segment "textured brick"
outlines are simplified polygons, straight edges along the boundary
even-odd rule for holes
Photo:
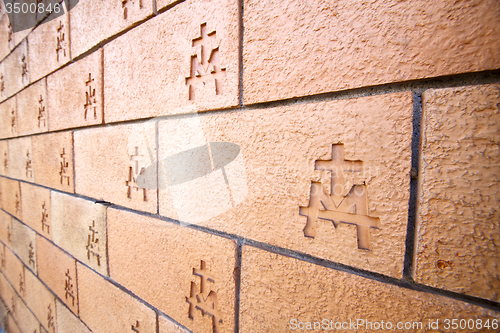
[[[31,310],[42,325],[49,333],[55,333],[57,329],[56,301],[55,297],[42,283],[34,274],[26,270],[25,274],[26,278],[26,293],[25,300],[26,304]]]
[[[14,216],[20,220],[22,220],[22,209],[21,200],[20,183],[17,181],[5,178],[1,178],[2,192],[2,202],[3,210]]]
[[[50,190],[37,186],[26,183],[21,183],[22,203],[22,210],[23,222],[40,234],[47,238],[52,239],[51,220],[51,209]]]
[[[72,132],[61,132],[57,133],[36,136],[32,137],[33,159],[33,169],[36,176],[36,183],[64,191],[69,192],[74,192],[73,153],[73,137]]]
[[[377,1],[361,2],[354,0],[338,2],[318,1],[313,4],[298,0],[279,1],[245,0],[244,5],[244,24],[245,40],[243,50],[243,65],[245,69],[243,74],[244,100],[247,104],[393,82],[499,68],[500,59],[497,55],[500,50],[500,25],[494,8],[499,9],[497,0],[458,2],[452,3],[419,1]]]
[[[71,12],[71,29],[72,41],[71,45],[72,55],[75,57],[90,49],[99,43],[142,20],[148,16],[153,14],[152,0],[127,0],[119,2],[111,1],[75,0],[70,0],[72,9]]]
[[[7,323],[8,309],[5,304],[1,299],[0,302],[0,328],[4,330],[4,332],[6,331]]]
[[[108,235],[110,266],[110,277],[143,299],[191,330],[197,332],[212,332],[214,315],[216,319],[217,332],[234,332],[235,281],[236,271],[236,243],[230,240],[172,224],[156,219],[114,209],[108,209]],[[197,296],[207,301],[199,303],[189,298]],[[208,313],[203,316],[196,306],[204,308]],[[200,283],[204,285],[203,294],[199,291]],[[169,267],[169,270],[159,270],[158,267]],[[215,307],[208,304],[215,300]],[[190,320],[190,303],[192,307]],[[80,310],[82,314],[82,304]]]
[[[91,333],[91,331],[82,323],[78,317],[77,317],[60,302],[58,300],[56,305],[57,309],[57,326],[59,332],[84,333]]]
[[[187,113],[202,110],[230,107],[238,104],[238,47],[239,41],[238,18],[238,0],[220,0],[200,1],[188,0],[157,16],[105,46],[104,51],[104,69],[106,77],[104,87],[106,99],[105,108],[105,121],[109,122],[168,114]],[[205,38],[196,39],[201,36]]]
[[[159,329],[159,333],[187,333],[188,331],[173,322],[166,317],[159,315],[158,318]]]
[[[1,241],[5,244],[11,247],[12,237],[12,217],[8,214],[2,211],[0,211],[0,241]]]
[[[44,132],[48,130],[48,115],[49,111],[47,105],[47,91],[46,80],[42,79],[22,91],[16,96],[17,100],[17,131],[18,135],[23,135]]]
[[[150,122],[141,124],[125,125],[84,130],[75,132],[75,157],[76,193],[85,195],[139,210],[156,213],[157,209],[156,173],[155,124]]]
[[[12,32],[8,15],[6,14],[5,9],[3,1],[0,5],[0,61],[7,56],[11,50],[14,43]]]
[[[101,204],[56,192],[52,192],[51,200],[52,228],[53,232],[52,236],[54,243],[69,253],[77,259],[104,275],[107,275],[107,259],[106,206]]]
[[[102,106],[103,108],[102,79],[102,50],[98,50],[85,58],[58,71],[48,77],[47,80],[50,114],[50,124],[49,126],[51,131],[75,127],[85,126],[102,123],[103,119]]]
[[[353,99],[301,104],[265,109],[162,121],[159,125],[160,170],[166,169],[166,188],[160,191],[160,215],[178,218],[182,222],[194,223],[360,268],[396,277],[402,277],[408,210],[411,153],[412,95],[408,92]],[[205,144],[205,139],[211,143],[215,171],[204,175],[197,160],[191,157],[194,148]],[[321,219],[314,219],[314,213],[327,214],[319,204],[319,194],[332,215],[322,215]],[[222,150],[217,142],[233,143],[238,148]],[[180,171],[170,172],[179,156]],[[323,167],[332,157],[332,150],[335,156],[332,167]],[[309,199],[312,191],[315,199]]]
[[[42,237],[38,236],[37,243],[38,276],[66,305],[72,312],[78,315],[78,290],[76,266],[76,260],[58,248],[52,243]]]
[[[500,85],[489,85],[427,90],[423,95],[423,139],[422,148],[419,207],[417,228],[415,278],[417,282],[438,288],[488,299],[500,302],[500,255],[497,248],[500,243],[500,229],[498,223],[500,216],[498,205],[500,201],[500,103]]]
[[[94,333],[121,332],[127,332],[132,331],[131,327],[138,325],[141,333],[151,333],[156,332],[156,315],[154,311],[128,294],[113,285],[102,277],[78,263],[78,273],[80,304],[80,317]]]
[[[8,161],[8,175],[12,178],[20,179],[31,182],[35,182],[35,176],[33,170],[33,157],[32,142],[31,137],[25,137],[21,138],[13,139],[8,141],[8,150],[9,154]]]
[[[8,141],[6,140],[1,140],[0,143],[0,175],[8,176]],[[0,111],[1,113],[1,109],[0,107]],[[1,197],[0,200],[1,202]],[[1,209],[1,204],[0,207]]]
[[[52,20],[45,21],[37,27],[28,35],[30,70],[30,80],[33,82],[45,76],[70,61],[71,58],[70,51],[69,14],[64,14]]]
[[[5,269],[3,273],[10,284],[17,294],[23,298],[25,297],[25,293],[26,289],[25,284],[25,267],[21,261],[15,255],[12,251],[5,247]]]
[[[17,98],[13,97],[5,101],[0,104],[0,138],[7,138],[17,136],[17,112],[16,99]]]
[[[371,332],[370,326],[359,326],[355,329],[349,325],[349,320],[355,321],[360,320],[382,323],[387,326],[389,321],[395,329],[398,322],[422,322],[422,329],[410,330],[414,332],[429,332],[429,320],[439,320],[439,328],[443,329],[445,318],[467,319],[487,319],[500,318],[500,314],[480,307],[437,295],[402,288],[354,275],[271,253],[244,245],[242,258],[240,318],[240,332],[283,332],[293,331],[293,319],[303,322],[320,322],[324,319],[333,324],[347,322],[348,326],[341,330],[345,332]],[[391,331],[386,328],[381,331]]]
[[[4,90],[2,99],[13,95],[30,83],[30,72],[31,68],[28,59],[28,54],[27,41],[23,41],[12,51],[10,55],[5,58],[2,62],[3,70]]]
[[[37,256],[36,233],[31,229],[16,219],[12,218],[12,244],[11,248],[13,251],[24,264],[26,266],[36,274],[37,270]]]
[[[7,332],[10,333],[22,333],[19,329],[13,318],[10,312],[7,318],[7,328],[8,326]]]

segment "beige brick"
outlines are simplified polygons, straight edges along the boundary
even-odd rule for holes
[[[4,274],[0,274],[0,290],[2,298],[11,314],[15,312],[16,307],[17,303],[17,299],[21,300],[19,298],[19,297],[14,289],[5,276],[5,272]]]
[[[46,80],[42,79],[22,91],[16,96],[17,100],[17,132],[19,135],[23,135],[44,132],[48,130],[48,115],[49,111],[47,105],[47,91]]]
[[[10,284],[15,291],[20,297],[24,298],[26,289],[25,276],[25,267],[21,261],[15,255],[12,251],[5,247],[5,269],[3,273]]]
[[[152,218],[114,209],[108,209],[108,235],[111,278],[192,331],[199,332],[212,332],[214,317],[216,318],[217,332],[234,332],[234,322],[236,262],[236,243],[230,240]],[[195,307],[202,307],[206,312],[204,317]],[[207,301],[198,301],[192,300],[197,296]],[[158,267],[170,267],[165,270],[159,270]],[[204,288],[202,294],[198,288]],[[79,310],[82,314],[82,304]],[[80,299],[84,298],[81,292]],[[212,300],[215,304],[209,305]]]
[[[0,5],[0,60],[6,57],[10,52],[12,48],[14,42],[9,18],[5,11],[5,7],[3,1]],[[1,100],[1,95],[0,98]]]
[[[21,183],[22,203],[22,210],[23,222],[38,233],[49,239],[52,239],[51,220],[51,209],[50,190],[37,186],[26,183]]]
[[[33,155],[32,142],[31,137],[25,137],[21,138],[13,139],[8,141],[8,150],[9,154],[8,161],[8,175],[12,178],[20,179],[31,182],[35,182],[35,176],[33,170]]]
[[[36,183],[64,191],[69,192],[74,192],[73,155],[73,137],[72,132],[60,132],[56,133],[36,136],[32,137],[33,157],[33,169],[36,176]]]
[[[70,61],[71,57],[70,50],[69,14],[64,14],[52,20],[46,20],[38,26],[28,35],[30,68],[30,75],[31,83],[45,76]]]
[[[498,245],[500,241],[500,231],[498,224],[500,213],[498,206],[500,198],[500,112],[498,107],[500,102],[500,84],[427,90],[423,95],[423,135],[418,219],[417,226],[415,280],[420,283],[491,300],[496,302],[500,301],[500,274]]]
[[[2,202],[3,210],[14,216],[20,220],[22,220],[22,208],[21,201],[20,182],[6,178],[2,178],[1,182],[2,188]]]
[[[57,330],[56,301],[55,297],[42,283],[34,274],[26,270],[26,296],[25,298],[26,304],[31,310],[45,329],[50,333],[55,333]]]
[[[8,214],[3,211],[0,211],[0,241],[1,241],[5,244],[11,247],[12,243],[12,217]]]
[[[500,25],[494,10],[498,5],[496,0],[460,2],[452,3],[419,1],[399,1],[395,0],[365,3],[354,0],[338,2],[322,1],[312,4],[297,0],[274,2],[271,6],[268,1],[246,0],[244,4],[244,12],[243,83],[245,103],[253,103],[381,84],[467,72],[496,69],[500,66],[498,54],[500,50]]]
[[[69,310],[58,300],[56,305],[57,309],[57,326],[59,332],[84,333],[91,333],[91,331],[82,323],[78,317],[77,317]]]
[[[51,200],[52,226],[53,233],[52,236],[54,243],[69,253],[77,259],[104,275],[108,275],[107,257],[106,206],[86,200],[56,192],[52,192]]]
[[[54,73],[47,78],[50,114],[50,131],[68,128],[85,126],[102,123],[103,122],[102,65],[102,49]]]
[[[13,97],[5,101],[0,104],[0,138],[7,138],[17,136],[17,123],[18,125],[17,116],[17,112],[16,99],[17,98]]]
[[[19,329],[10,312],[7,318],[7,328],[8,326],[7,332],[10,333],[22,333]]]
[[[238,0],[220,0],[200,1],[188,0],[157,16],[105,46],[104,51],[104,69],[106,77],[104,87],[106,99],[105,108],[105,121],[109,122],[169,114],[188,113],[203,110],[224,108],[238,105],[238,47],[239,41],[238,18]]]
[[[354,275],[271,253],[251,247],[243,246],[240,304],[240,332],[279,332],[298,331],[298,322],[304,323],[301,327],[307,327],[307,322],[322,322],[325,318],[331,330],[335,330],[335,324],[347,322],[343,329],[336,329],[346,332],[367,332],[375,330],[366,325],[367,320],[377,327],[375,322],[384,322],[384,331],[391,331],[386,327],[391,323],[394,330],[398,322],[422,322],[422,329],[413,329],[412,332],[423,332],[436,331],[429,328],[429,320],[434,321],[439,320],[439,329],[444,329],[444,319],[482,319],[484,324],[486,319],[499,319],[500,313],[459,301],[433,294],[411,290]],[[360,319],[365,323],[356,327],[350,326],[349,320],[356,323]]]
[[[28,60],[28,51],[27,42],[26,40],[21,43],[2,61],[3,69],[4,90],[3,99],[13,95],[29,84],[31,67]]]
[[[403,267],[408,211],[412,124],[412,94],[407,92],[314,103],[304,103],[261,110],[252,110],[189,118],[166,120],[159,123],[160,175],[165,174],[166,185],[159,198],[160,214],[178,219],[183,222],[194,223],[363,269],[401,278]],[[210,141],[214,172],[207,157],[207,167],[192,156],[202,159],[195,151],[203,146]],[[323,200],[326,211],[318,203]]]
[[[167,318],[167,317],[163,316],[159,315],[161,316],[158,316],[159,328],[159,333],[188,333],[188,331],[183,328]]]
[[[119,289],[99,275],[79,263],[77,267],[78,273],[80,304],[80,317],[94,333],[121,332],[127,332],[132,331],[131,327],[138,324],[141,333],[151,333],[156,332],[156,315],[154,311],[130,295]]]
[[[135,209],[153,213],[157,211],[155,127],[155,123],[150,122],[142,124],[124,125],[75,131],[75,157],[76,193],[85,195]]]
[[[72,39],[71,48],[73,56],[75,57],[90,49],[99,43],[127,28],[132,26],[138,22],[153,14],[153,4],[152,0],[127,0],[122,2],[110,1],[76,0],[71,0],[71,7],[75,6],[71,11],[71,31]]]
[[[58,248],[52,243],[42,237],[38,236],[37,243],[38,276],[65,304],[72,312],[78,315],[78,289],[76,269],[76,260]]]
[[[8,176],[8,141],[6,140],[0,140],[0,175]],[[1,204],[0,207],[1,209]]]
[[[8,309],[2,300],[0,300],[0,328],[4,330],[4,332],[6,331],[7,319],[8,314]]]
[[[37,270],[37,258],[36,254],[37,252],[36,235],[35,231],[34,231],[16,219],[12,218],[12,244],[11,248],[13,251],[24,264],[25,265],[36,274]]]
[[[2,243],[0,243],[0,272],[4,272],[6,268],[6,246]],[[1,289],[0,292],[1,294]]]

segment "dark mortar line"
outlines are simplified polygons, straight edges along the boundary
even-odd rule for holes
[[[244,68],[243,59],[244,37],[244,0],[239,0],[239,42],[240,44],[238,50],[238,55],[239,77],[238,87],[239,97],[239,107],[243,107],[244,104],[243,99],[243,74]]]
[[[235,319],[234,325],[235,325],[234,329],[235,333],[239,333],[240,311],[240,303],[241,297],[240,299],[241,289],[241,282],[242,260],[242,241],[238,240],[237,243],[236,263],[237,271],[237,275],[235,278],[235,314],[234,321]]]

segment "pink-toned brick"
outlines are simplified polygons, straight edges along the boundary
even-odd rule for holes
[[[188,0],[179,4],[113,41],[104,47],[104,66],[105,78],[104,89],[106,98],[105,109],[105,122],[142,118],[167,114],[190,113],[202,110],[224,108],[238,105],[238,48],[239,40],[238,17],[238,0],[220,0],[200,1]]]
[[[188,331],[183,328],[164,316],[160,315],[158,317],[159,333],[187,333]]]
[[[3,273],[10,284],[15,291],[20,297],[24,298],[26,289],[25,282],[25,267],[21,261],[15,255],[9,248],[5,248],[5,269]]]
[[[26,304],[36,317],[41,324],[49,333],[53,333],[57,332],[57,324],[56,301],[55,297],[52,293],[34,274],[27,270],[25,271],[26,282],[25,300]]]
[[[8,141],[6,140],[0,140],[0,175],[7,176],[8,174]],[[1,202],[1,197],[0,200]],[[1,204],[0,207],[1,209]]]
[[[13,95],[30,83],[30,74],[31,68],[28,59],[28,52],[27,41],[23,41],[2,61],[3,71],[0,75],[3,75],[4,84],[3,99],[4,99]]]
[[[21,200],[20,183],[17,181],[5,178],[2,178],[0,183],[2,187],[2,206],[5,211],[14,216],[20,220],[22,220],[22,209]]]
[[[11,249],[23,263],[27,267],[31,270],[36,274],[37,270],[37,256],[36,233],[31,229],[16,219],[12,218],[12,244]]]
[[[52,235],[51,224],[51,209],[50,190],[46,189],[42,187],[25,183],[21,183],[22,203],[22,210],[23,222],[38,233],[51,240]]]
[[[17,112],[16,99],[17,98],[13,97],[0,103],[0,138],[7,138],[17,136],[18,132],[17,131],[17,127],[18,122],[17,117]]]
[[[8,246],[11,247],[12,237],[12,217],[8,214],[3,211],[0,211],[0,241],[1,241]]]
[[[16,95],[17,103],[17,131],[18,135],[23,135],[44,132],[48,130],[48,115],[49,111],[47,105],[47,95],[46,80],[42,79],[26,88]]]
[[[69,310],[58,300],[56,306],[57,312],[57,326],[59,332],[84,333],[92,333],[85,324]]]
[[[245,103],[254,103],[402,81],[468,72],[497,69],[500,65],[500,25],[497,18],[498,1],[494,0],[478,0],[454,3],[419,1],[399,1],[395,0],[362,2],[353,0],[339,2],[319,1],[312,3],[296,0],[278,1],[244,0],[243,86]]]
[[[130,295],[121,290],[99,275],[79,263],[77,267],[78,273],[79,290],[80,300],[80,317],[94,333],[121,332],[128,332],[133,330],[130,328],[137,325],[141,333],[152,333],[156,332],[156,315],[154,311]]]
[[[215,322],[217,332],[234,332],[235,282],[237,276],[236,257],[236,245],[235,241],[183,227],[156,219],[114,209],[108,209],[108,237],[110,265],[110,277],[143,299],[191,330],[198,332],[211,332]],[[157,269],[159,267],[171,267],[166,270]],[[208,312],[204,315],[196,307]],[[197,295],[200,301],[194,301]],[[200,288],[204,288],[201,293]]]
[[[31,182],[35,182],[35,176],[33,170],[33,153],[31,137],[24,137],[20,138],[12,139],[8,141],[8,151],[9,155],[8,160],[8,176],[14,178]]]
[[[155,124],[151,122],[141,124],[125,125],[80,130],[75,132],[75,157],[76,193],[81,194],[131,208],[154,213],[157,209],[156,172]]]
[[[103,122],[102,65],[102,49],[54,73],[47,78],[48,93],[49,99],[48,103],[50,110],[50,125],[49,127],[51,131],[68,128],[85,126],[102,123]]]

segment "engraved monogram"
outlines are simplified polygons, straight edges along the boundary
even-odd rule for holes
[[[128,6],[130,5],[132,6],[137,3],[139,8],[142,8],[142,0],[121,0],[123,12],[123,19],[127,19],[128,17]]]
[[[46,119],[47,121],[45,108],[44,101],[42,96],[41,94],[39,99],[38,118],[38,127],[40,128],[42,127],[46,127]]]
[[[132,191],[134,188],[137,192],[142,191],[142,197],[143,201],[147,201],[147,194],[146,189],[141,187],[137,185],[136,181],[138,176],[142,174],[145,169],[146,163],[147,165],[147,160],[145,156],[139,153],[139,147],[135,147],[134,153],[130,155],[131,166],[129,166],[129,177],[125,184],[127,187],[127,197],[132,200]]]
[[[65,283],[65,299],[68,300],[68,298],[71,298],[72,304],[73,307],[75,305],[74,286],[73,288],[72,278],[71,278],[69,269],[68,268],[65,274],[66,278]]]
[[[93,118],[97,120],[97,109],[96,90],[93,86],[94,82],[94,78],[92,78],[92,74],[90,72],[89,75],[88,79],[85,83],[85,86],[89,89],[85,92],[86,96],[86,101],[84,105],[84,117],[86,121],[88,116],[90,117],[93,113]]]
[[[60,52],[63,57],[66,57],[66,45],[64,28],[64,24],[60,21],[59,20],[59,25],[57,28],[57,44],[56,48],[57,60],[59,63],[60,59]]]
[[[100,258],[101,256],[99,252],[100,251],[99,242],[99,236],[98,238],[99,233],[95,228],[95,220],[93,220],[91,226],[89,226],[88,242],[86,247],[88,260],[91,260],[91,257],[96,258],[98,266],[100,266]]]
[[[62,152],[60,155],[61,160],[60,163],[60,173],[59,171],[60,176],[60,180],[61,184],[67,183],[65,184],[70,185],[70,178],[68,174],[69,163],[66,159],[66,155],[65,150],[63,147]]]

